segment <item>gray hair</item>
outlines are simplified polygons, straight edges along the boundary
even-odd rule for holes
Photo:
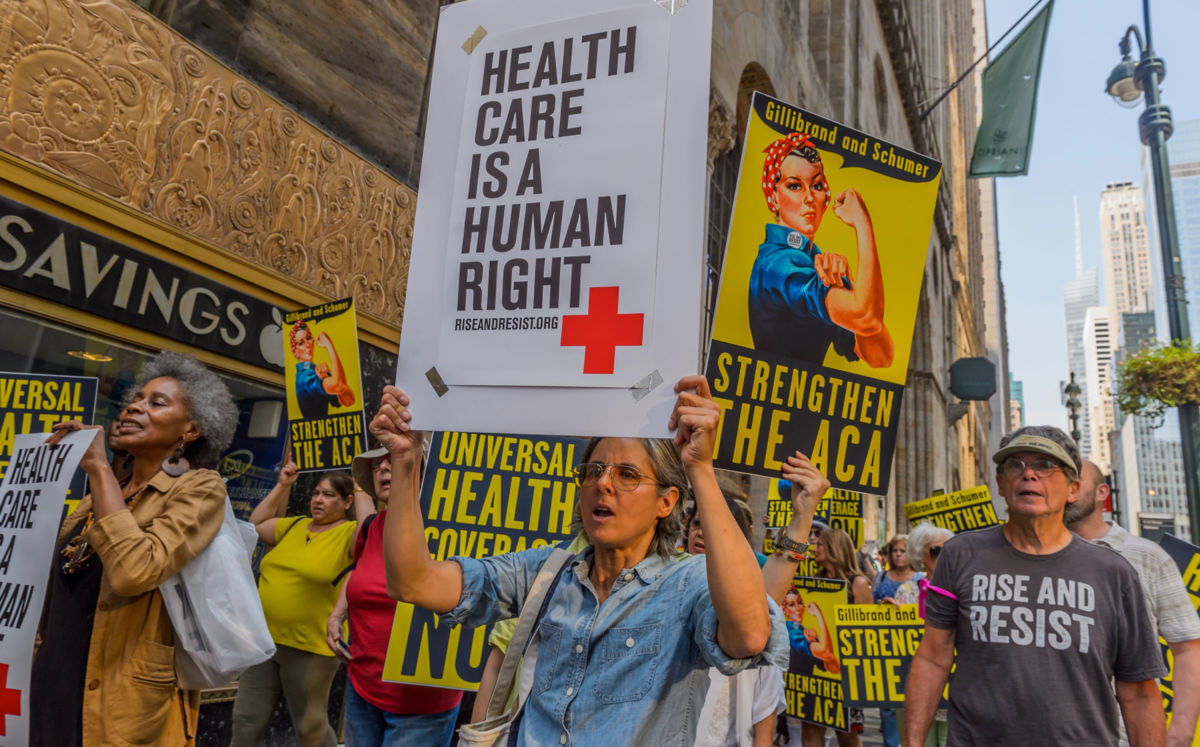
[[[1077,444],[1066,432],[1054,426],[1036,425],[1028,425],[1009,432],[1001,438],[997,451],[1007,446],[1012,440],[1021,435],[1026,435],[1036,436],[1050,440],[1061,446],[1072,459],[1072,463],[1064,465],[1064,471],[1070,481],[1075,481],[1079,479],[1079,466],[1082,461]],[[995,468],[999,471],[999,465]]]
[[[948,529],[937,526],[928,521],[916,525],[909,534],[907,540],[907,552],[910,563],[914,570],[921,571],[925,570],[922,558],[925,548],[937,542],[946,540],[954,536],[954,532]]]
[[[666,558],[673,557],[684,535],[685,521],[685,505],[691,495],[689,484],[681,461],[672,441],[668,439],[638,438],[639,442],[648,454],[654,474],[658,481],[658,495],[663,495],[673,487],[677,488],[679,496],[670,513],[658,521],[648,552]],[[581,462],[588,462],[602,438],[591,438],[582,455]],[[586,534],[581,516],[577,510],[572,520],[572,534]]]
[[[238,410],[228,389],[218,376],[190,355],[163,351],[143,365],[135,383],[122,404],[122,408],[128,405],[147,382],[157,378],[170,378],[177,381],[184,393],[189,415],[195,422],[200,432],[199,438],[185,446],[184,457],[197,466],[210,464],[216,461],[231,443],[238,421]]]

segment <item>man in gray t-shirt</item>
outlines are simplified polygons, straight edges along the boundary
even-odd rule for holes
[[[911,667],[907,688],[906,746],[922,744],[952,663],[956,669],[950,681],[949,745],[1042,744],[1116,744],[1119,703],[1133,745],[1160,745],[1165,738],[1164,717],[1155,679],[1166,671],[1134,568],[1117,553],[1074,537],[1062,524],[1063,509],[1078,496],[1080,459],[1074,442],[1058,429],[1039,426],[1023,428],[1005,437],[993,458],[997,465],[997,482],[1010,510],[1007,524],[955,536],[944,545],[926,602],[926,634]],[[1116,678],[1116,699],[1109,683]]]

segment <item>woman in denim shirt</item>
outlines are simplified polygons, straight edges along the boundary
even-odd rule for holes
[[[674,445],[665,440],[604,438],[591,441],[576,472],[583,528],[592,545],[566,565],[537,631],[538,655],[531,694],[517,729],[521,744],[692,744],[711,666],[728,675],[770,662],[787,667],[788,639],[778,607],[768,600],[756,557],[725,505],[711,462],[719,411],[702,376],[684,377],[674,388],[679,395],[668,425],[675,432]],[[552,548],[546,547],[481,559],[432,560],[426,548],[417,487],[421,437],[409,429],[408,395],[388,386],[370,430],[392,456],[392,517],[383,531],[389,595],[443,614],[446,622],[479,625],[518,615],[532,581]],[[682,532],[682,504],[690,483],[705,532],[707,554],[676,562],[670,560]]]

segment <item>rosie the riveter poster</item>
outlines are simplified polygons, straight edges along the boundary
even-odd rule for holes
[[[803,450],[837,487],[877,495],[886,491],[941,166],[936,161],[756,92],[750,113],[707,364],[707,375],[723,414],[715,463],[720,467],[776,477],[787,454]]]

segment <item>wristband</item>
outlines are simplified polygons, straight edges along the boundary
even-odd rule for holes
[[[792,560],[798,562],[804,557],[811,545],[807,543],[796,542],[788,537],[784,529],[774,540],[774,552],[777,554],[786,554]]]

